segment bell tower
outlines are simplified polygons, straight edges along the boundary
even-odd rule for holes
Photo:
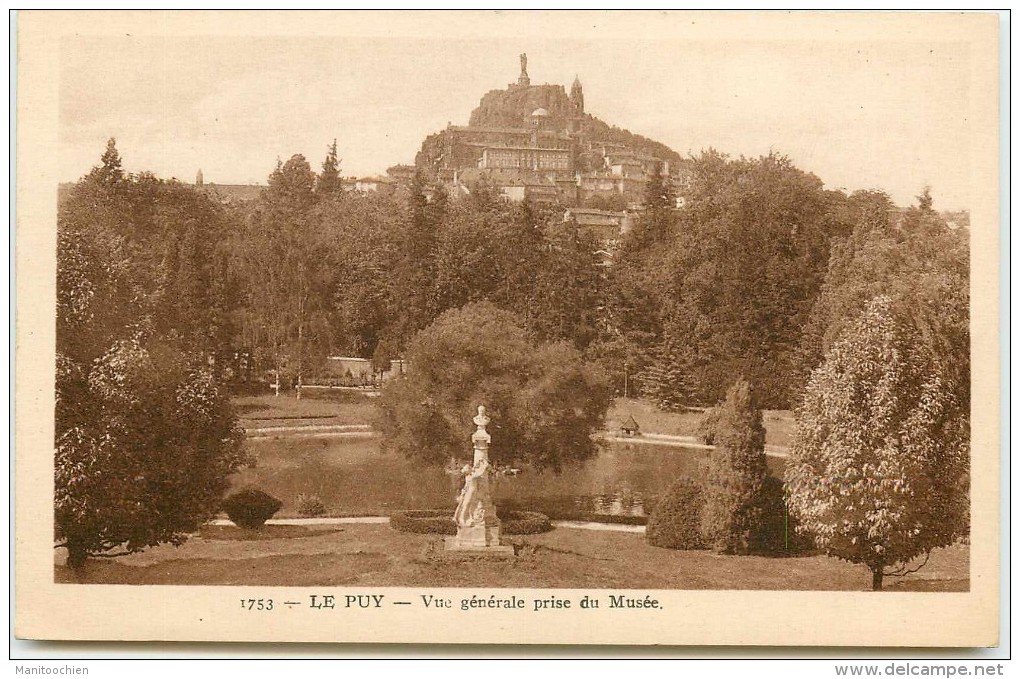
[[[584,114],[584,99],[582,86],[579,78],[575,76],[570,93],[570,99],[574,106],[577,114]]]

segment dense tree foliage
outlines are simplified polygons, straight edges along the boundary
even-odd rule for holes
[[[269,178],[268,187],[256,201],[246,207],[235,241],[233,273],[244,296],[238,310],[242,346],[252,348],[263,367],[287,374],[300,386],[303,376],[326,356],[331,346],[330,300],[333,276],[328,238],[313,218],[316,205],[315,176],[304,156],[295,155],[285,163],[280,163]]]
[[[583,234],[549,226],[554,211],[506,202],[492,186],[481,185],[457,200],[449,199],[442,187],[431,185],[421,175],[391,196],[313,190],[314,176],[302,157],[296,156],[275,170],[261,199],[240,207],[234,216],[239,225],[234,243],[233,280],[244,296],[237,309],[240,345],[254,353],[262,370],[280,370],[296,381],[299,372],[314,372],[328,353],[352,354],[367,358],[400,357],[410,339],[446,311],[471,302],[488,301],[520,315],[527,329],[543,340],[566,339],[582,349],[597,336],[603,276],[595,254],[599,244]]]
[[[805,376],[820,363],[825,354],[874,297],[884,295],[890,298],[893,311],[902,322],[914,327],[918,338],[941,365],[958,400],[965,409],[969,406],[970,358],[969,317],[969,244],[966,230],[951,230],[931,207],[931,196],[919,195],[919,207],[911,207],[899,215],[884,194],[857,193],[850,198],[860,216],[851,235],[834,242],[825,280],[804,330],[799,365]]]
[[[952,374],[915,327],[903,321],[890,297],[880,295],[868,304],[863,314],[833,343],[821,365],[814,371],[797,415],[797,427],[786,474],[791,511],[800,522],[800,530],[812,536],[817,546],[831,555],[870,567],[874,589],[881,589],[883,577],[908,572],[911,561],[968,534],[969,440],[968,411],[957,395]]]
[[[830,239],[850,229],[837,209],[846,196],[823,190],[821,180],[794,167],[786,157],[772,155],[760,158],[732,160],[711,150],[689,162],[689,176],[679,191],[685,206],[661,216],[649,209],[622,250],[619,269],[614,272],[614,321],[637,345],[655,349],[656,359],[672,355],[694,386],[693,400],[710,403],[721,398],[734,374],[742,374],[755,384],[765,405],[780,407],[791,402],[797,391],[795,358],[803,326],[824,277]]]
[[[597,451],[593,436],[601,426],[609,401],[608,387],[599,373],[584,363],[580,352],[567,342],[542,343],[527,331],[520,318],[485,301],[443,313],[434,323],[414,337],[406,352],[411,368],[405,377],[391,380],[384,389],[381,406],[383,433],[387,445],[428,463],[444,463],[450,458],[470,457],[471,420],[478,405],[484,405],[493,421],[490,457],[494,464],[524,463],[539,468],[559,469],[563,465],[590,458]]]
[[[125,176],[112,139],[100,165],[74,187],[58,216],[55,447],[55,515],[58,540],[68,549],[70,566],[80,569],[88,556],[119,548],[130,552],[162,542],[179,542],[215,511],[229,473],[241,463],[240,440],[232,410],[210,367],[218,350],[229,341],[229,295],[221,276],[225,263],[223,218],[217,208],[191,189],[147,175]]]

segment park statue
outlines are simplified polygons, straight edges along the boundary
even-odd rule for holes
[[[530,86],[530,79],[527,72],[527,55],[523,52],[520,57],[521,72],[518,81],[518,85],[523,86]]]
[[[459,495],[457,508],[455,512],[454,519],[458,526],[471,526],[477,524],[483,525],[486,514],[486,508],[482,495],[479,491],[479,486],[483,484],[487,485],[487,475],[489,468],[488,461],[484,461],[473,467],[465,465],[462,471],[465,477],[465,484]]]
[[[477,414],[473,419],[476,429],[472,436],[474,459],[472,465],[461,468],[466,480],[460,493],[454,519],[457,526],[457,536],[446,539],[446,549],[452,551],[472,551],[513,552],[513,547],[500,545],[501,528],[492,499],[489,484],[490,467],[488,453],[491,437],[485,428],[490,421],[483,406],[479,406]]]

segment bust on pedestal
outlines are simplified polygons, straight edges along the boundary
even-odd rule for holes
[[[485,428],[491,419],[486,416],[484,406],[479,406],[477,415],[472,419],[477,428],[472,437],[474,452],[473,466],[462,468],[465,475],[465,484],[460,494],[457,508],[454,514],[454,519],[457,525],[457,536],[446,539],[446,550],[472,551],[513,552],[513,547],[500,545],[500,523],[492,500],[488,480],[489,467],[488,450],[491,438]]]

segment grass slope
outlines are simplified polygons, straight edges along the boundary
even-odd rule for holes
[[[241,426],[247,429],[284,426],[370,424],[374,421],[376,409],[372,399],[357,391],[339,391],[321,392],[307,390],[301,399],[296,399],[292,394],[240,397],[232,399],[238,414]]]
[[[660,411],[651,403],[646,400],[622,397],[615,399],[607,414],[605,430],[612,433],[618,433],[621,425],[632,415],[638,423],[642,432],[684,436],[697,436],[698,426],[705,414],[700,411],[674,413]],[[766,430],[766,444],[789,447],[795,423],[792,413],[788,411],[770,411],[764,411],[763,417]]]

